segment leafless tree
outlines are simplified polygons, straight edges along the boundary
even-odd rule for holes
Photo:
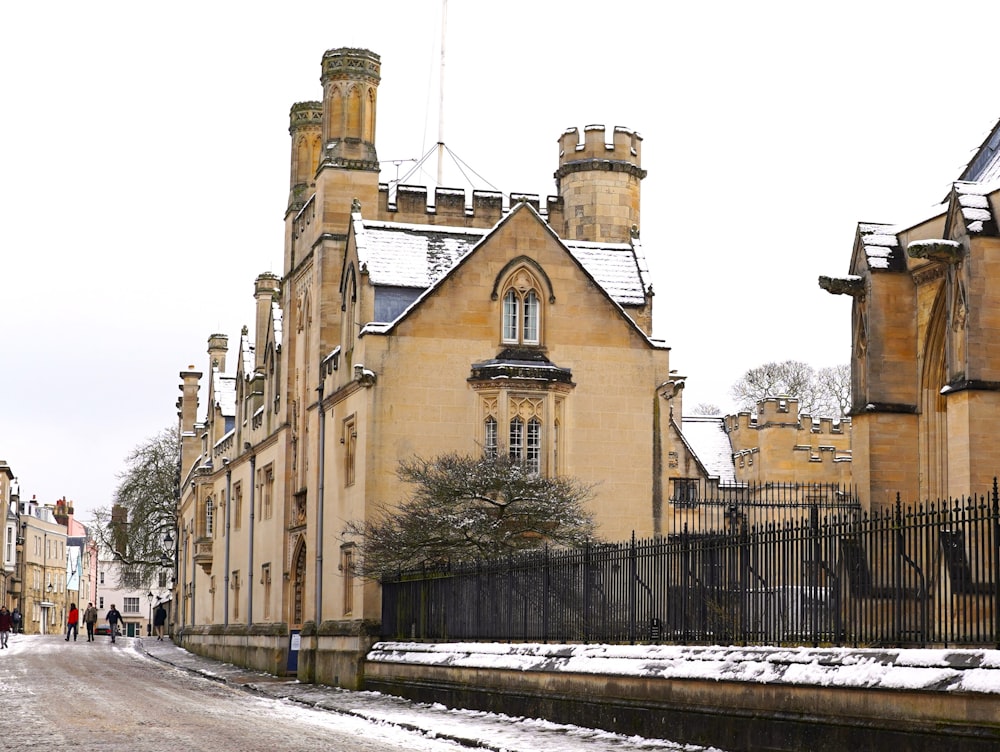
[[[360,555],[359,574],[374,579],[390,574],[453,561],[492,558],[549,544],[576,546],[591,540],[595,529],[592,517],[584,503],[592,496],[592,488],[566,477],[546,477],[529,471],[523,464],[504,455],[475,458],[452,453],[427,460],[416,458],[399,463],[398,476],[415,487],[412,496],[398,505],[381,505],[367,521],[349,521],[342,534],[345,540],[357,543]]]
[[[800,412],[815,416],[840,417],[847,415],[850,407],[850,368],[846,365],[823,368],[818,371],[808,364],[800,361],[789,360],[780,362],[770,362],[748,370],[731,388],[731,394],[740,410],[753,411],[758,401],[771,397],[786,396],[797,398]]]
[[[126,468],[120,475],[112,506],[98,509],[94,512],[92,530],[98,545],[111,552],[121,564],[121,575],[124,581],[142,583],[150,581],[161,567],[172,566],[172,551],[164,541],[169,532],[172,539],[176,537],[176,493],[179,465],[179,440],[176,428],[167,428],[135,447],[125,460]]]

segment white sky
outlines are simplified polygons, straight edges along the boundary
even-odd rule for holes
[[[216,330],[229,335],[234,359],[240,326],[252,323],[253,280],[261,271],[281,272],[283,216],[288,186],[288,109],[293,102],[320,98],[320,61],[324,50],[342,46],[368,47],[383,57],[376,142],[381,160],[421,157],[436,140],[440,0],[247,4],[180,0],[167,6],[128,2],[54,2],[5,5],[0,24],[3,106],[0,122],[0,245],[4,336],[0,367],[0,453],[19,478],[22,496],[50,503],[63,496],[75,502],[79,518],[110,502],[127,452],[174,421],[179,371],[189,364],[205,369],[207,337]],[[996,60],[990,45],[967,41],[996,11],[992,2],[843,2],[835,4],[728,0],[712,3],[449,1],[444,141],[480,175],[501,190],[551,194],[561,131],[594,123],[633,128],[643,135],[642,240],[656,290],[654,333],[672,346],[672,366],[689,378],[684,401],[731,407],[728,388],[746,369],[770,360],[799,359],[820,367],[848,361],[849,301],[818,289],[817,276],[846,274],[857,221],[897,222],[938,202],[1000,113],[988,93]]]

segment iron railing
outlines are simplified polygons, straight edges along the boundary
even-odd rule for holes
[[[995,481],[991,495],[907,507],[901,504],[867,514],[855,509],[823,511],[818,504],[795,514],[753,524],[735,513],[715,528],[683,529],[653,539],[591,545],[573,550],[543,550],[490,561],[468,562],[404,573],[382,580],[382,638],[389,639],[480,640],[559,642],[677,642],[687,644],[809,644],[893,646],[1000,646],[1000,555],[1000,495]]]

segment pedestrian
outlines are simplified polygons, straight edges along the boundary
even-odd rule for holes
[[[0,607],[0,648],[8,648],[8,638],[13,625],[13,619],[11,614],[5,605]]]
[[[123,623],[123,618],[120,612],[116,608],[115,604],[112,604],[106,616],[110,629],[110,635],[112,644],[116,641],[116,635],[118,631],[118,624]]]
[[[157,640],[163,641],[163,635],[167,614],[166,610],[163,604],[159,603],[154,613],[154,625],[157,635]]]
[[[11,614],[12,622],[12,630],[14,633],[23,632],[22,620],[22,616],[18,607],[15,607]]]
[[[71,633],[73,636],[73,641],[77,640],[79,617],[79,612],[75,603],[71,603],[67,619],[67,623],[66,636],[65,640],[69,641]]]
[[[86,626],[88,641],[94,641],[94,632],[97,620],[98,620],[98,611],[90,601],[87,608],[84,612],[83,619]]]

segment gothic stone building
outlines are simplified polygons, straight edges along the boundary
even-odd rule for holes
[[[839,278],[820,277],[820,285],[829,292],[852,296],[853,477],[864,503],[876,508],[893,502],[898,492],[905,501],[924,501],[986,492],[1000,469],[1000,444],[994,438],[1000,406],[1000,286],[991,284],[1000,278],[1000,240],[996,218],[1000,199],[1000,125],[994,128],[957,181],[952,184],[944,201],[916,222],[903,225],[866,223],[858,224],[848,277]]]
[[[290,112],[291,156],[283,274],[257,277],[254,330],[244,329],[233,364],[227,336],[210,337],[208,370],[183,370],[178,408],[182,446],[179,513],[177,628],[180,642],[194,651],[274,672],[296,669],[301,679],[351,686],[380,614],[379,589],[354,575],[357,552],[341,535],[346,520],[366,520],[377,504],[403,500],[409,491],[396,476],[399,460],[496,449],[518,457],[542,474],[566,474],[596,487],[592,507],[601,537],[612,540],[661,533],[665,492],[663,462],[676,438],[668,406],[676,391],[665,345],[651,336],[652,292],[640,243],[641,136],[625,128],[568,130],[558,138],[557,195],[546,199],[475,191],[468,206],[464,191],[381,185],[375,139],[380,57],[364,49],[334,49],[322,56],[322,101],[295,103]]]

